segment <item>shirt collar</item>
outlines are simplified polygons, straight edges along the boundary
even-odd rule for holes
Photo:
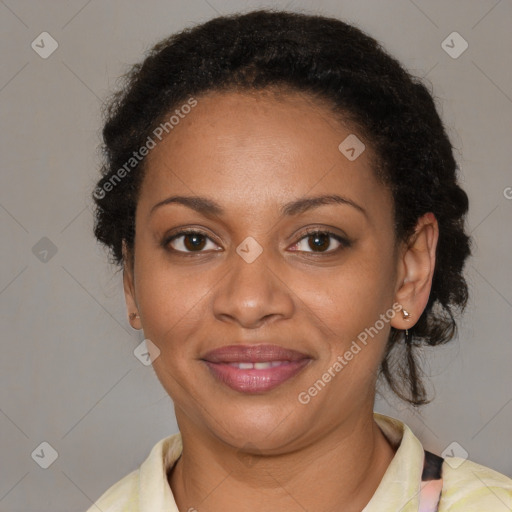
[[[394,447],[398,447],[395,454],[371,500],[363,510],[363,512],[381,512],[385,510],[400,512],[417,512],[419,504],[419,496],[424,458],[424,450],[422,445],[407,425],[397,419],[374,412],[374,419],[383,433]]]

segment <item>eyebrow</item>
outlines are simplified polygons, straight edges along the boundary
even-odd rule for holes
[[[359,205],[350,199],[337,195],[323,195],[319,196],[302,198],[285,204],[281,206],[280,211],[282,216],[294,216],[319,207],[324,205],[335,204],[350,205],[367,217],[367,212]],[[197,196],[172,196],[155,204],[150,211],[150,216],[157,209],[165,205],[174,204],[181,204],[202,214],[209,217],[220,216],[224,215],[225,211],[220,205],[213,200],[205,197]]]

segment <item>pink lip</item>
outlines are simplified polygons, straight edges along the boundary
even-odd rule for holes
[[[230,345],[209,352],[201,358],[216,378],[220,381],[236,391],[247,393],[259,393],[271,390],[293,377],[303,369],[312,359],[305,354],[275,345]],[[244,363],[267,363],[275,363],[273,367],[260,369],[254,368],[238,368],[235,364]]]

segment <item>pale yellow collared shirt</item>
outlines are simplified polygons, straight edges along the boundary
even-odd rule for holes
[[[138,469],[130,473],[105,491],[86,512],[179,512],[167,480],[167,471],[176,461],[182,453],[181,435],[178,433],[160,440],[152,449],[147,458]],[[362,512],[418,512],[420,484],[423,469],[424,453],[422,445],[406,424],[396,419],[374,412],[375,420],[385,435],[394,446],[398,447],[394,457],[373,496]],[[442,470],[443,484],[439,512],[512,512],[512,479],[498,472],[468,460],[459,459],[454,457],[443,463]]]

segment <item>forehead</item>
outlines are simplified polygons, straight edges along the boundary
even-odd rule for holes
[[[198,104],[186,115],[181,116],[179,122],[152,150],[147,157],[145,178],[142,187],[139,206],[144,209],[172,194],[178,193],[214,197],[228,209],[261,207],[262,203],[271,204],[310,194],[341,192],[361,202],[390,208],[389,198],[383,186],[375,177],[372,151],[368,143],[335,116],[326,104],[303,93],[267,91],[252,92],[213,92],[196,98]],[[365,144],[363,152],[353,161],[338,148],[345,141]],[[359,152],[363,145],[355,148]]]

